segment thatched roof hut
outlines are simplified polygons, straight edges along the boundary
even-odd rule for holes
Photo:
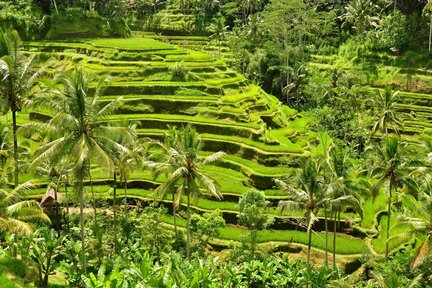
[[[60,203],[62,202],[62,194],[57,192],[52,188],[49,188],[43,196],[40,204],[45,207],[52,206],[52,205],[56,198],[56,193],[57,195],[57,202]]]

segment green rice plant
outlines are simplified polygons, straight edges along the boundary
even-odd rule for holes
[[[179,55],[175,55],[171,54],[166,56],[165,59],[172,61],[187,61],[191,62],[200,61],[206,61],[213,60],[213,57],[207,54],[201,52],[190,50],[187,54]]]
[[[81,40],[96,46],[94,47],[106,47],[118,49],[141,50],[161,50],[172,49],[172,50],[176,49],[175,47],[166,43],[149,38],[137,37],[132,37],[130,38],[108,38],[86,39]]]
[[[214,140],[218,140],[228,142],[232,142],[236,143],[241,146],[248,146],[252,149],[257,151],[265,155],[266,154],[278,153],[285,154],[300,154],[304,153],[303,149],[292,143],[287,139],[283,145],[268,145],[248,139],[243,138],[234,136],[226,136],[210,134],[205,134],[205,133],[201,135],[203,139]]]
[[[271,241],[282,242],[289,242],[298,244],[307,245],[307,233],[302,231],[288,230],[283,231],[279,230],[263,230],[258,233],[258,242],[262,243]],[[337,240],[338,245],[336,251],[337,254],[350,255],[359,255],[370,250],[362,239],[353,237],[340,235],[338,233]],[[242,242],[247,231],[242,228],[231,226],[227,226],[220,229],[219,239],[229,241],[235,241]],[[318,233],[322,237],[312,237],[312,247],[317,249],[324,250],[325,246],[324,236],[322,233]],[[172,217],[165,215],[163,218],[165,222],[172,225],[173,221]],[[184,219],[179,219],[176,224],[181,227],[185,227],[186,223]],[[329,239],[332,241],[332,236],[329,235]]]

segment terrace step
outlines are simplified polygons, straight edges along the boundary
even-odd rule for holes
[[[140,115],[130,114],[125,115],[113,115],[108,118],[111,121],[133,121],[139,123],[138,128],[153,129],[167,129],[168,126],[184,126],[189,123],[196,128],[199,133],[203,133],[211,131],[217,131],[218,134],[223,135],[236,135],[248,138],[258,133],[259,126],[253,124],[233,122],[215,119],[184,115],[162,114],[144,114]]]
[[[165,81],[145,82],[137,81],[135,82],[114,82],[109,84],[105,91],[104,95],[114,95],[141,94],[145,95],[154,94],[164,94],[173,95],[181,89],[179,88],[197,90],[203,92],[213,95],[223,95],[224,93],[221,87],[214,87],[206,85],[201,82],[173,82]]]

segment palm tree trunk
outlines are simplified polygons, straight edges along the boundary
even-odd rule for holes
[[[251,241],[251,260],[254,260],[255,258],[256,245],[257,231],[254,229],[250,231]]]
[[[328,225],[327,212],[327,208],[326,204],[324,208],[325,216],[325,265],[328,266]]]
[[[387,260],[389,256],[389,246],[390,230],[390,226],[391,210],[391,206],[392,200],[391,202],[392,192],[392,186],[391,181],[390,179],[389,188],[388,202],[387,225],[386,243],[385,256]]]
[[[310,268],[310,256],[311,246],[312,234],[312,230],[310,227],[308,230],[308,242],[307,259],[307,264]]]
[[[432,50],[432,15],[431,17],[430,23],[429,34],[429,47],[428,51],[431,52]]]
[[[97,212],[96,203],[96,199],[93,187],[92,179],[91,175],[90,166],[89,166],[88,170],[90,185],[92,197],[93,198],[92,201],[94,213],[94,222],[96,228],[97,226]]]
[[[187,258],[191,257],[190,256],[190,196],[188,192],[187,201],[187,243],[186,250]]]
[[[125,203],[124,210],[125,223],[127,223],[128,219],[128,205],[127,194],[128,196],[127,178],[125,174],[124,176],[124,199]]]
[[[80,225],[81,231],[80,231],[82,250],[82,265],[83,275],[86,275],[87,264],[86,260],[85,247],[84,224],[84,199],[83,195],[84,191],[83,190],[84,188],[82,176],[79,180],[78,193],[80,209],[80,215],[79,217],[80,221]]]
[[[19,181],[18,176],[19,178],[18,156],[18,151],[17,132],[16,112],[17,111],[12,110],[12,114],[13,132],[13,144],[14,164],[14,187],[15,189],[18,185]]]
[[[336,237],[337,227],[336,222],[337,216],[337,212],[334,212],[334,216],[333,229],[333,261],[333,265],[335,269],[336,267]]]
[[[59,14],[57,6],[56,0],[52,0],[54,6],[56,11],[56,14]]]
[[[117,191],[117,175],[116,171],[114,171],[113,182],[113,206],[114,224],[113,230],[114,236],[114,251],[116,255],[118,251],[117,228],[117,214],[116,207],[117,201],[116,197]]]
[[[65,180],[65,186],[66,202],[66,226],[68,233],[69,231],[69,199],[67,187],[67,177]]]
[[[172,193],[172,201],[173,209],[174,225],[174,229],[175,235],[177,238],[177,230],[176,215],[175,195],[176,194]]]

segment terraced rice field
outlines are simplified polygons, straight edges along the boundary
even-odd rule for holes
[[[239,242],[241,230],[236,224],[237,203],[242,194],[253,187],[263,190],[271,205],[266,212],[275,216],[277,220],[271,230],[262,232],[260,242],[286,242],[302,245],[306,244],[306,233],[301,225],[296,224],[303,213],[280,214],[275,207],[278,201],[287,197],[275,187],[274,180],[285,176],[295,169],[288,164],[294,159],[308,155],[316,143],[316,137],[307,129],[308,119],[301,116],[295,110],[283,105],[274,97],[265,93],[260,87],[247,83],[244,77],[231,69],[222,61],[202,52],[190,50],[183,44],[203,41],[203,37],[161,37],[154,34],[136,32],[131,39],[74,39],[66,41],[36,42],[25,42],[26,53],[36,54],[40,60],[51,60],[48,74],[53,76],[61,71],[80,66],[97,75],[107,75],[111,78],[101,102],[107,102],[123,96],[122,104],[108,121],[135,124],[140,137],[161,139],[168,127],[192,124],[201,135],[204,143],[204,155],[221,150],[227,153],[217,165],[205,167],[206,172],[217,180],[224,196],[223,202],[205,198],[192,205],[198,211],[221,210],[228,224],[218,241],[228,247],[231,240]],[[148,168],[131,174],[128,185],[131,201],[152,200],[152,190],[165,180],[163,176],[154,179]],[[338,253],[342,255],[359,255],[369,249],[363,238],[343,228],[338,235],[338,242],[348,245],[338,245]],[[362,220],[350,213],[342,214],[342,220],[350,217],[364,229],[374,231],[378,214],[385,206],[385,198],[374,201],[368,199],[364,204],[370,210]],[[111,198],[110,182],[111,178],[95,168],[92,174],[96,192],[100,198]],[[408,102],[400,104],[400,109],[417,106],[422,107],[416,110],[423,117],[430,117],[430,108],[423,97],[414,98],[420,94],[404,93]],[[41,121],[49,116],[43,111],[26,111],[18,116],[19,125],[29,121]],[[173,79],[169,68],[181,62],[188,72],[184,80]],[[318,250],[324,247],[324,237],[318,232],[311,245]],[[45,191],[42,183],[41,188],[30,192],[29,196],[39,198]],[[21,180],[27,180],[32,175],[23,175]],[[320,220],[314,230],[323,231],[320,227]],[[172,220],[167,216],[166,223],[170,224]],[[31,140],[33,149],[38,144]],[[416,95],[409,103],[411,94]],[[399,242],[391,247],[398,248]]]
[[[396,112],[403,125],[397,129],[401,136],[409,142],[420,142],[420,135],[425,134],[432,135],[432,69],[419,67],[406,69],[396,57],[388,59],[377,56],[376,63],[378,67],[377,81],[368,81],[363,72],[350,62],[337,55],[314,55],[310,64],[312,68],[328,74],[331,71],[343,71],[348,75],[355,75],[357,80],[361,82],[363,87],[372,96],[373,94],[384,93],[385,87],[390,87],[395,91],[399,91],[396,106]],[[384,198],[373,201],[367,201],[363,204],[364,214],[362,221],[362,227],[377,232],[369,242],[374,253],[381,254],[385,252],[385,236],[383,232],[387,227],[387,219],[385,215],[381,217],[381,213],[385,211]],[[389,242],[390,249],[394,249],[406,245],[415,245],[415,238],[411,237],[392,238]],[[391,236],[406,232],[406,231],[398,229],[390,229]],[[398,221],[397,216],[393,215],[391,221],[392,225]],[[373,114],[368,122],[372,125]],[[392,133],[397,132],[390,129]]]
[[[382,92],[386,85],[392,87],[395,91],[399,91],[397,107],[398,117],[402,120],[403,124],[399,132],[405,137],[410,140],[415,140],[417,136],[423,133],[432,133],[432,73],[432,69],[420,68],[415,69],[413,68],[408,69],[398,63],[397,59],[378,59],[377,63],[379,66],[377,80],[372,83],[367,83],[366,79],[362,80],[363,86],[371,90],[372,93]],[[354,68],[351,64],[347,63],[343,64],[337,62],[335,55],[327,56],[321,55],[313,56],[313,61],[310,65],[322,71],[328,71],[339,68],[349,73],[358,74],[363,74],[359,70]]]

